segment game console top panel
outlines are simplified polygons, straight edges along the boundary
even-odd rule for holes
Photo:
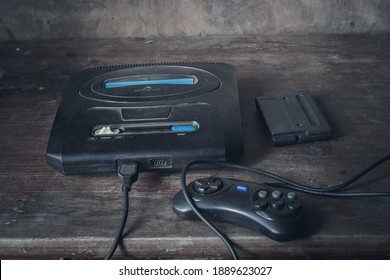
[[[101,101],[114,102],[141,102],[185,99],[194,96],[214,91],[221,86],[221,80],[214,74],[206,70],[190,66],[176,65],[154,65],[152,66],[144,66],[120,69],[116,69],[96,76],[85,83],[80,89],[80,96],[87,98]]]
[[[141,170],[160,169],[179,169],[188,161],[198,159],[228,160],[240,156],[243,151],[243,141],[235,71],[233,66],[223,63],[207,63],[190,62],[186,63],[167,63],[112,66],[92,68],[75,73],[71,78],[66,88],[54,122],[47,149],[46,158],[49,165],[66,174],[77,174],[116,171],[119,160],[132,160],[138,162]]]

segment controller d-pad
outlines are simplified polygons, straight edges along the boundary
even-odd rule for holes
[[[210,177],[208,178],[196,180],[193,184],[193,187],[194,191],[200,194],[210,194],[216,192],[222,188],[223,186],[223,182],[219,179],[214,177]]]

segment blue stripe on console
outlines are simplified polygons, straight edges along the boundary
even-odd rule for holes
[[[195,79],[193,78],[179,78],[175,79],[167,79],[147,80],[143,80],[123,81],[119,81],[105,82],[104,87],[108,89],[111,88],[126,87],[130,86],[157,85],[190,85],[195,84]]]

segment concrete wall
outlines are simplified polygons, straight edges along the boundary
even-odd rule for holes
[[[188,35],[247,35],[295,33],[305,34],[310,33],[381,33],[390,31],[390,0],[245,0],[201,0],[197,1],[185,0],[99,0],[93,1],[71,0],[0,0],[0,40],[7,40],[65,38],[126,37],[142,37]]]

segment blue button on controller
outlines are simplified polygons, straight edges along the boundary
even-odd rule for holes
[[[250,189],[246,186],[244,186],[238,185],[237,187],[236,185],[236,190],[242,192],[246,192]]]

